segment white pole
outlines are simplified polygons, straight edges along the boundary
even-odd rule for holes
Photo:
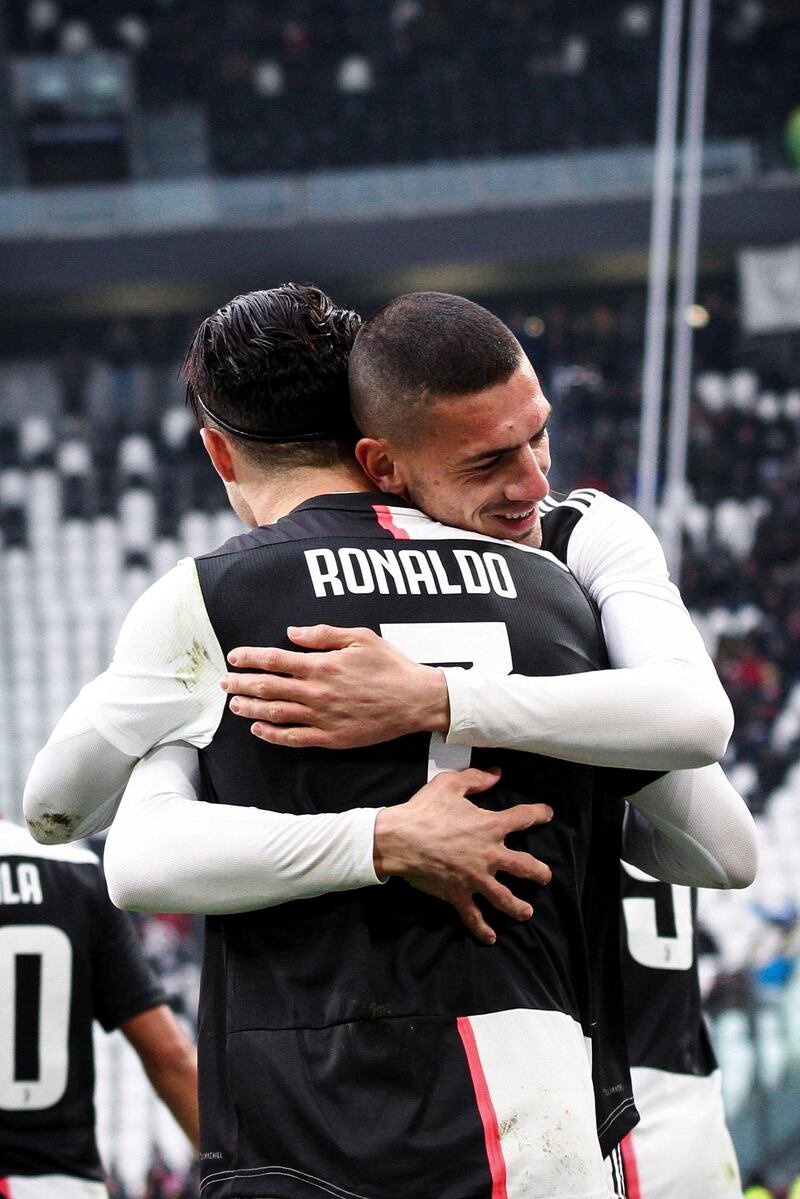
[[[673,580],[677,583],[680,577],[682,516],[686,500],[686,469],[689,428],[693,329],[688,318],[688,312],[695,299],[699,235],[705,102],[710,18],[710,0],[692,0],[688,73],[687,73],[678,251],[678,276],[675,301],[673,355],[670,395],[667,472],[661,533],[668,564]]]
[[[664,0],[662,21],[658,108],[651,221],[648,290],[642,385],[642,397],[637,488],[637,508],[652,525],[655,519],[662,404],[665,343],[668,313],[668,290],[680,65],[681,36],[683,19],[683,0]]]

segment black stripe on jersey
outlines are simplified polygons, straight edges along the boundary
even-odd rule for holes
[[[274,524],[253,528],[230,539],[213,551],[201,556],[201,560],[233,556],[249,550],[259,550],[265,545],[289,544],[318,537],[337,536],[341,533],[342,521],[349,514],[351,519],[361,524],[360,533],[374,539],[394,542],[398,537],[393,529],[388,507],[413,509],[413,505],[401,497],[382,492],[370,493],[358,492],[327,495],[304,501]],[[380,517],[386,511],[385,524]]]
[[[592,504],[602,493],[594,489],[575,489],[562,499],[558,499],[554,495],[550,495],[540,502],[539,508],[543,514],[554,511],[557,507],[566,506],[580,508],[584,511],[588,511]]]
[[[556,508],[542,516],[542,549],[546,549],[566,565],[568,544],[575,527],[584,513],[576,507],[571,507],[561,504]]]
[[[42,958],[40,954],[16,954],[15,959],[16,968],[15,993],[17,999],[14,1035],[14,1060],[13,1077],[15,1081],[38,1081],[40,1077],[40,1036],[39,1032]]]

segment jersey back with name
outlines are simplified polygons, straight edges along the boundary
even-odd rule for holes
[[[97,1018],[107,1030],[165,999],[143,959],[128,918],[111,906],[97,857],[89,851],[74,846],[42,847],[24,829],[0,819],[0,1175],[64,1174],[93,1180],[103,1177],[94,1134],[92,1021]]]
[[[556,811],[552,823],[510,839],[550,864],[554,879],[546,889],[514,880],[515,892],[533,901],[536,917],[523,925],[490,913],[499,941],[490,949],[472,940],[451,908],[399,881],[240,915],[208,918],[199,1040],[205,1195],[308,1195],[321,1179],[338,1179],[343,1192],[418,1199],[421,1183],[443,1199],[460,1199],[492,1192],[481,1119],[457,1021],[494,1012],[554,1012],[589,1033],[593,1009],[582,907],[595,801],[595,772],[588,767],[507,751],[473,751],[472,764],[502,766],[502,781],[477,800],[484,806],[503,808],[520,802],[547,801]],[[596,612],[571,574],[548,554],[445,528],[393,498],[366,494],[324,496],[302,505],[277,524],[248,533],[196,562],[205,607],[224,654],[241,644],[290,646],[287,625],[369,626],[421,662],[543,676],[598,669],[607,661]],[[206,799],[300,813],[326,812],[403,803],[439,768],[458,769],[470,763],[470,753],[422,733],[356,751],[294,750],[261,743],[227,708],[201,762]],[[518,1061],[536,1086],[536,1062]],[[264,1115],[265,1096],[272,1096],[274,1114]]]

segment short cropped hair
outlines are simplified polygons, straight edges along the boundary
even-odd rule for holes
[[[341,457],[341,443],[354,444],[355,432],[349,411],[347,369],[348,359],[361,319],[355,312],[339,307],[316,286],[287,283],[274,288],[239,295],[203,321],[195,333],[181,370],[187,384],[187,400],[200,424],[224,429],[236,438],[242,452],[265,466],[331,465]],[[234,434],[233,429],[262,436],[263,440]]]
[[[438,399],[474,394],[507,380],[518,369],[523,351],[510,329],[487,309],[463,297],[437,292],[421,292],[402,295],[374,313],[361,327],[351,353],[349,371],[351,407],[355,422],[362,434],[373,437],[393,437],[407,441],[414,436],[426,408]]]

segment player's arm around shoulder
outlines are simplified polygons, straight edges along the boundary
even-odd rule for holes
[[[186,559],[153,584],[132,606],[122,625],[112,661],[107,670],[84,687],[35,758],[23,795],[24,812],[32,835],[41,842],[58,843],[77,839],[109,826],[135,762],[153,746],[164,741],[182,739],[196,745],[208,744],[223,711],[217,682],[225,661],[204,607],[194,561]]]
[[[692,765],[700,767],[716,762],[723,756],[733,730],[733,710],[700,635],[669,572],[661,544],[652,528],[632,507],[597,491],[573,529],[567,548],[566,563],[599,607],[611,667],[646,670],[662,685],[660,707],[673,724],[672,738],[684,740]]]

